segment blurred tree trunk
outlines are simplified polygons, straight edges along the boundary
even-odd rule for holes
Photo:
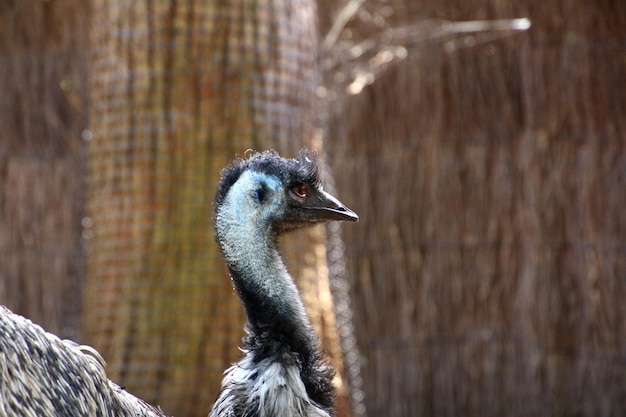
[[[108,375],[135,394],[175,415],[206,416],[216,396],[224,369],[240,355],[238,349],[245,318],[213,239],[212,201],[220,169],[248,149],[274,148],[292,157],[304,143],[319,148],[316,108],[316,89],[319,77],[316,65],[317,42],[314,1],[157,2],[120,0],[95,2],[93,32],[91,139],[88,154],[88,212],[85,234],[89,236],[84,329],[87,341],[102,352],[108,363]],[[323,229],[315,229],[287,244],[293,274],[303,276],[302,287],[308,295],[328,293]],[[341,364],[334,331],[330,297],[307,303],[337,365]]]
[[[360,228],[345,228],[348,267],[354,303],[356,332],[363,357],[363,379],[367,410],[371,416],[576,416],[623,415],[626,401],[626,251],[626,217],[623,206],[626,193],[626,60],[620,58],[626,36],[626,4],[622,2],[587,2],[579,0],[551,3],[500,1],[395,1],[379,5],[366,2],[333,46],[367,45],[361,41],[393,39],[388,28],[410,27],[423,41],[405,44],[409,57],[387,72],[375,75],[373,59],[326,73],[328,96],[338,102],[328,131],[339,140],[328,142],[340,194],[361,214]],[[419,30],[425,19],[473,20],[525,17],[534,23],[529,32],[498,41],[489,33],[428,40],[438,32]],[[357,68],[374,83],[359,95],[348,97],[343,81]],[[331,11],[323,21],[327,32],[335,15]],[[353,48],[356,57],[363,49]]]
[[[0,139],[0,303],[31,319],[63,337],[74,337],[79,323],[81,263],[81,227],[83,174],[81,134],[87,123],[87,39],[80,35],[85,32],[89,22],[89,3],[80,1],[33,2],[3,1],[0,7]]]

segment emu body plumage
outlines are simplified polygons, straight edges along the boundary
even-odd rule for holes
[[[9,417],[41,417],[46,416],[89,417],[93,416],[114,417],[156,417],[165,416],[162,412],[132,395],[107,379],[102,358],[91,348],[66,340],[62,340],[21,316],[12,313],[7,309],[0,306],[0,415]]]
[[[333,197],[323,191],[315,162],[305,153],[294,159],[284,159],[272,152],[265,152],[237,162],[224,170],[216,199],[216,237],[225,258],[235,287],[247,312],[248,322],[248,337],[244,339],[244,358],[226,371],[221,392],[209,417],[237,416],[242,417],[326,417],[334,415],[334,399],[332,383],[333,370],[322,359],[317,340],[295,285],[279,255],[277,243],[280,234],[324,221],[341,220],[356,221],[358,216]]]

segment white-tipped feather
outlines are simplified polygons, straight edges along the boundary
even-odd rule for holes
[[[245,393],[245,406],[241,411],[243,415],[252,415],[260,417],[271,417],[284,415],[285,410],[290,410],[289,417],[329,417],[328,413],[316,406],[309,398],[300,375],[300,370],[296,364],[284,365],[283,362],[291,362],[284,358],[277,360],[273,358],[266,358],[255,364],[251,355],[247,355],[243,359],[226,370],[222,385],[223,389],[220,396],[216,402],[210,416],[225,416],[239,404],[243,393]]]

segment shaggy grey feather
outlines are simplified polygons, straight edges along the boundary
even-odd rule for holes
[[[10,417],[16,416],[31,417],[51,416],[84,417],[98,416],[107,417],[154,417],[165,416],[162,412],[134,396],[107,379],[102,358],[93,348],[79,345],[70,341],[62,340],[23,317],[12,313],[4,307],[0,307],[0,415]]]

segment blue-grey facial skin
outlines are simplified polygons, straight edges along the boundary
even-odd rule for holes
[[[322,358],[315,335],[296,287],[279,254],[277,242],[281,234],[316,223],[337,220],[358,221],[358,216],[329,194],[323,191],[313,162],[304,156],[293,160],[283,159],[272,153],[263,153],[238,162],[224,171],[216,200],[215,222],[217,239],[248,317],[248,336],[244,341],[244,358],[227,370],[220,395],[211,413],[211,417],[242,415],[271,417],[279,415],[328,417],[334,415],[333,371]]]

